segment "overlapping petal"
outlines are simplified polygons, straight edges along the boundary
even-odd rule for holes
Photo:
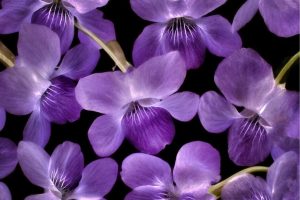
[[[58,200],[60,199],[53,194],[54,193],[48,192],[46,193],[34,195],[31,195],[25,198],[25,200]]]
[[[134,188],[134,190],[127,194],[125,198],[125,200],[135,200],[139,199],[144,200],[151,200],[164,199],[168,195],[168,191],[164,188],[162,187],[152,186],[146,185],[148,186],[142,186]]]
[[[190,16],[194,18],[199,18],[209,13],[222,5],[227,1],[225,0],[217,0],[213,1],[207,0],[200,0],[202,1],[196,0],[184,0],[186,7],[185,16]]]
[[[64,0],[62,1],[70,4],[80,13],[86,13],[95,9],[99,7],[101,7],[107,4],[108,2],[108,0]]]
[[[0,176],[1,180],[3,178],[9,174],[14,170],[16,166],[18,161],[17,158],[17,148],[15,144],[10,140],[5,138],[0,137]]]

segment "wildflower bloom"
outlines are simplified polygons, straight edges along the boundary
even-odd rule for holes
[[[47,199],[56,200],[87,199],[102,199],[112,188],[116,180],[118,171],[118,167],[115,161],[109,158],[101,159],[92,162],[85,167],[82,153],[79,145],[68,141],[57,146],[51,156],[50,156],[39,146],[32,142],[20,141],[18,148],[18,157],[20,165],[24,174],[32,183],[45,189],[45,193],[27,197],[26,200],[49,200]]]
[[[145,199],[149,200],[162,199],[215,199],[212,195],[208,194],[208,190],[212,182],[217,182],[220,178],[220,156],[217,150],[213,148],[210,144],[204,142],[196,141],[184,145],[178,152],[173,172],[173,175],[170,167],[168,163],[157,157],[141,153],[132,154],[125,159],[122,164],[121,178],[127,186],[128,186],[134,190],[126,196],[125,200]]]
[[[74,89],[76,85],[76,80],[88,74],[94,69],[99,57],[99,52],[95,48],[81,44],[73,48],[66,53],[60,64],[59,63],[61,57],[60,52],[59,38],[55,33],[45,26],[28,24],[20,30],[18,45],[18,55],[16,59],[15,67],[7,69],[0,73],[0,96],[1,94],[0,104],[8,112],[17,115],[22,115],[31,114],[24,130],[24,139],[33,141],[42,146],[48,142],[50,135],[50,122],[54,122],[60,124],[77,120],[82,109],[75,99]]]
[[[254,16],[258,10],[259,10],[267,26],[270,31],[278,36],[283,37],[290,37],[299,34],[299,30],[300,18],[299,14],[300,10],[299,9],[300,5],[298,0],[247,0],[241,7],[238,11],[234,18],[232,26],[234,31],[237,31],[250,21]]]
[[[108,0],[88,0],[90,1],[82,0],[25,0],[21,1],[9,0],[2,1],[2,9],[0,12],[0,34],[6,34],[19,31],[22,24],[27,23],[31,23],[44,25],[50,28],[59,35],[61,43],[61,49],[63,53],[68,50],[73,40],[74,34],[74,20],[76,19],[81,24],[93,32],[105,41],[109,41],[115,39],[115,36],[113,24],[109,21],[103,19],[103,13],[95,8],[101,7],[107,4]],[[79,31],[79,38],[83,43],[90,42],[89,38]]]
[[[172,121],[172,117],[181,121],[188,121],[192,119],[196,113],[199,99],[198,95],[190,92],[185,92],[175,93],[179,88],[183,82],[186,74],[185,64],[178,52],[171,52],[165,55],[152,58],[147,61],[137,68],[135,68],[125,74],[118,71],[92,74],[80,80],[75,90],[77,100],[84,109],[99,112],[104,114],[96,119],[91,126],[88,132],[89,139],[97,155],[102,156],[108,156],[115,152],[119,147],[125,137],[139,150],[146,153],[155,154],[162,150],[166,145],[171,143],[175,133],[174,125]]]
[[[134,12],[142,18],[155,23],[146,27],[136,41],[134,45],[133,54],[134,64],[137,66],[153,56],[165,54],[170,51],[178,50],[185,60],[187,69],[196,68],[200,66],[204,60],[205,49],[208,48],[210,52],[218,56],[225,57],[229,55],[235,50],[241,48],[241,40],[239,36],[236,32],[232,32],[231,25],[226,19],[219,15],[214,15],[205,17],[203,16],[225,3],[226,0],[216,0],[212,1],[206,0],[181,0],[177,1],[165,0],[154,0],[150,1],[146,0],[131,0],[131,6]]]
[[[256,177],[250,174],[244,174],[236,177],[225,185],[222,190],[222,199],[227,200],[237,199],[266,200],[292,200],[299,199],[299,156],[294,152],[287,152],[277,159],[275,161],[270,167],[268,171],[266,181],[260,177]]]
[[[225,59],[220,63],[216,71],[214,79],[216,84],[225,97],[225,98],[213,91],[208,91],[201,96],[199,106],[199,114],[200,120],[205,129],[213,133],[219,133],[224,131],[229,128],[228,146],[229,157],[238,165],[253,165],[264,160],[269,154],[277,137],[285,136],[299,138],[299,133],[298,126],[292,123],[300,123],[294,119],[299,119],[299,93],[285,90],[276,85],[271,68],[256,52],[250,49],[241,49]],[[243,108],[240,113],[234,106],[234,105]]]

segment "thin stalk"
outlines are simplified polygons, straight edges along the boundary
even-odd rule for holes
[[[294,55],[285,65],[281,70],[277,76],[275,80],[277,84],[280,84],[283,78],[287,72],[291,67],[297,60],[298,59],[300,58],[300,51]]]
[[[5,67],[9,68],[14,66],[15,58],[14,54],[0,41],[0,61],[4,66],[5,64]]]
[[[222,189],[225,184],[234,178],[242,174],[247,173],[263,172],[267,172],[268,168],[269,167],[261,166],[253,166],[255,167],[250,167],[240,171],[226,179],[214,185],[209,188],[209,193],[210,193],[216,196],[216,198],[220,198]]]

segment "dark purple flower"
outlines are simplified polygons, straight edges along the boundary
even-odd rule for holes
[[[51,156],[50,156],[39,146],[34,143],[23,141],[19,143],[18,150],[18,156],[19,162],[24,174],[30,181],[32,183],[45,189],[45,193],[37,195],[33,195],[26,198],[26,200],[61,200],[84,199],[102,199],[112,188],[116,180],[118,172],[118,166],[116,162],[109,158],[99,159],[91,163],[84,167],[84,159],[79,145],[68,141],[62,144],[57,146]]]
[[[247,0],[241,7],[238,11],[234,18],[232,26],[234,31],[237,31],[250,21],[254,16],[258,10],[259,10],[267,26],[270,31],[278,36],[283,37],[290,37],[299,34],[300,14],[299,16],[300,11],[299,9],[300,7],[299,0]]]
[[[231,25],[226,19],[219,15],[204,17],[202,17],[223,4],[227,0],[179,0],[175,1],[165,0],[131,0],[131,8],[142,18],[155,23],[146,27],[136,41],[134,45],[133,56],[134,64],[137,66],[154,56],[164,54],[170,51],[179,50],[185,61],[187,69],[196,68],[200,66],[204,60],[205,49],[208,48],[210,52],[216,55],[225,57],[230,55],[235,50],[240,48],[242,43],[239,35],[231,30]]]
[[[198,141],[194,141],[184,145],[179,151],[177,155],[175,164],[172,176],[172,171],[168,163],[155,156],[140,153],[136,153],[129,156],[123,161],[122,166],[121,177],[126,185],[133,189],[125,198],[127,200],[135,200],[139,199],[148,200],[166,199],[195,200],[201,199],[206,200],[215,200],[214,196],[208,193],[208,190],[212,182],[217,182],[220,178],[220,156],[217,150],[213,148],[210,144]]]
[[[110,21],[103,19],[103,13],[95,8],[107,5],[108,0],[16,0],[4,0],[2,3],[2,9],[0,12],[0,34],[6,34],[16,32],[20,30],[22,24],[27,23],[32,23],[44,25],[50,28],[59,35],[61,45],[61,49],[63,53],[68,50],[73,40],[74,34],[74,22],[75,18],[81,24],[93,32],[106,42],[115,39],[114,27]],[[85,35],[79,31],[79,39],[84,43],[92,41]]]
[[[236,177],[225,185],[222,190],[222,199],[225,200],[239,199],[240,200],[295,200],[299,199],[299,156],[294,152],[289,152],[284,154],[275,161],[270,167],[268,171],[266,181],[260,177],[256,177],[250,174],[244,174]]]
[[[61,57],[59,39],[57,35],[48,28],[44,26],[28,24],[21,29],[19,34],[18,49],[18,55],[15,66],[0,73],[0,105],[8,112],[17,115],[24,115],[32,113],[28,121],[24,130],[24,139],[32,141],[42,146],[46,145],[50,136],[50,121],[61,124],[68,121],[73,122],[79,118],[81,109],[75,98],[74,88],[78,79],[87,75],[94,69],[99,58],[99,52],[95,48],[81,44],[73,48],[67,52],[61,62],[59,63]]]
[[[272,68],[254,51],[250,49],[241,49],[225,59],[220,63],[216,71],[214,79],[216,84],[225,97],[225,98],[213,91],[209,91],[202,95],[199,106],[199,117],[205,129],[213,133],[219,133],[224,131],[229,128],[229,137],[228,141],[230,158],[238,165],[253,165],[262,161],[269,155],[273,144],[273,140],[280,136],[286,136],[299,138],[299,128],[294,123],[299,124],[299,93],[286,90],[276,85],[273,75]],[[239,113],[234,105],[243,109]]]
[[[6,115],[4,109],[0,107],[0,132],[2,130],[5,124],[6,119]]]
[[[156,154],[172,141],[175,133],[174,125],[172,121],[172,117],[181,121],[188,121],[192,119],[196,113],[199,99],[198,95],[190,92],[185,92],[175,93],[179,88],[183,82],[186,74],[186,70],[184,62],[178,52],[171,52],[165,55],[152,58],[140,66],[124,74],[118,71],[93,74],[80,80],[75,90],[77,100],[84,109],[94,111],[105,114],[97,118],[93,123],[88,131],[89,139],[97,155],[102,156],[108,156],[115,152],[119,147],[125,137],[140,151],[152,154]]]

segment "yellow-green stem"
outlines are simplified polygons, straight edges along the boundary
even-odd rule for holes
[[[0,62],[7,67],[7,68],[12,67],[14,66],[15,58],[14,54],[0,41]]]
[[[216,198],[220,198],[222,189],[225,184],[229,181],[238,176],[245,173],[265,172],[267,172],[268,168],[269,167],[261,166],[253,166],[255,167],[250,167],[240,171],[226,179],[214,185],[209,188],[209,193],[210,193],[216,196]]]
[[[280,84],[283,78],[287,72],[291,67],[297,60],[298,59],[300,58],[300,51],[294,55],[286,64],[281,70],[277,76],[275,80],[277,84]]]

